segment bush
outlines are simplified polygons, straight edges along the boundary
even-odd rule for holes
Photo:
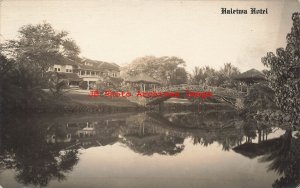
[[[83,81],[79,83],[79,87],[80,89],[84,89],[84,90],[88,89],[88,85],[86,81]]]

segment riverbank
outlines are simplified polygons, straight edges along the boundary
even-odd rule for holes
[[[7,113],[28,113],[26,114],[35,113],[83,113],[85,112],[90,113],[94,112],[95,113],[105,113],[126,112],[130,112],[139,111],[145,109],[144,107],[130,101],[125,98],[115,98],[99,96],[97,97],[92,97],[87,94],[89,93],[79,92],[67,92],[62,95],[58,97],[54,97],[51,93],[45,92],[42,96],[44,97],[38,100],[41,102],[34,104],[30,104],[26,106],[22,107],[15,108],[12,106],[4,111],[2,112]]]
[[[24,113],[28,114],[41,113],[105,113],[128,112],[136,112],[152,110],[158,110],[158,106],[145,106],[131,100],[126,97],[119,97],[97,96],[90,96],[90,91],[86,90],[69,90],[63,91],[63,95],[56,97],[48,91],[44,90],[42,94],[43,98],[38,99],[39,103],[29,103],[27,106],[15,108],[13,106],[9,109],[5,110],[6,113]],[[164,110],[171,111],[180,111],[184,110],[193,111],[198,111],[215,110],[227,108],[232,108],[231,106],[219,103],[215,103],[209,100],[208,101],[199,103],[190,101],[186,99],[181,99],[173,98],[165,102],[164,106]]]

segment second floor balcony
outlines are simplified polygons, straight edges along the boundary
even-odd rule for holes
[[[78,75],[78,76],[82,78],[85,77],[93,77],[98,78],[107,76],[114,77],[118,77],[119,73],[115,72],[106,72],[98,71],[82,70],[78,70],[76,71]]]

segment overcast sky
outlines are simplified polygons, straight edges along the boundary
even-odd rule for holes
[[[265,1],[261,0],[255,1],[242,0],[238,1],[196,1],[154,0],[82,0],[78,1],[68,0],[2,0],[0,12],[0,24],[1,41],[15,38],[18,30],[22,25],[42,23],[47,20],[56,30],[66,30],[81,48],[81,56],[97,60],[112,62],[123,65],[138,57],[149,55],[160,56],[177,56],[185,59],[189,72],[195,66],[202,66],[207,65],[219,69],[224,63],[229,62],[237,66],[243,71],[253,68],[260,70],[264,68],[260,60],[268,51],[275,51],[276,48],[285,46],[285,38],[291,27],[291,16],[293,12],[300,11],[300,4],[298,0]],[[229,8],[249,9],[253,7],[258,8],[268,8],[269,15],[224,15],[220,13],[222,7]]]

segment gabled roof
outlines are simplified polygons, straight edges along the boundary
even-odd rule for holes
[[[250,69],[252,70],[249,70],[238,75],[234,78],[235,80],[246,81],[251,81],[266,80],[266,79],[263,73],[255,69]]]
[[[159,84],[161,83],[148,75],[144,73],[140,73],[140,74],[133,76],[129,76],[126,80],[126,82],[141,83],[148,83]]]
[[[75,61],[77,60],[73,60],[69,58],[61,58],[60,61],[55,62],[55,64],[62,65],[75,65],[75,67],[78,63]]]
[[[93,60],[89,59],[82,59],[82,60],[79,64],[79,68],[83,69],[94,70],[100,70],[107,69],[111,70],[120,71],[119,69],[120,69],[119,65],[118,65],[114,63],[110,63],[102,61]]]

